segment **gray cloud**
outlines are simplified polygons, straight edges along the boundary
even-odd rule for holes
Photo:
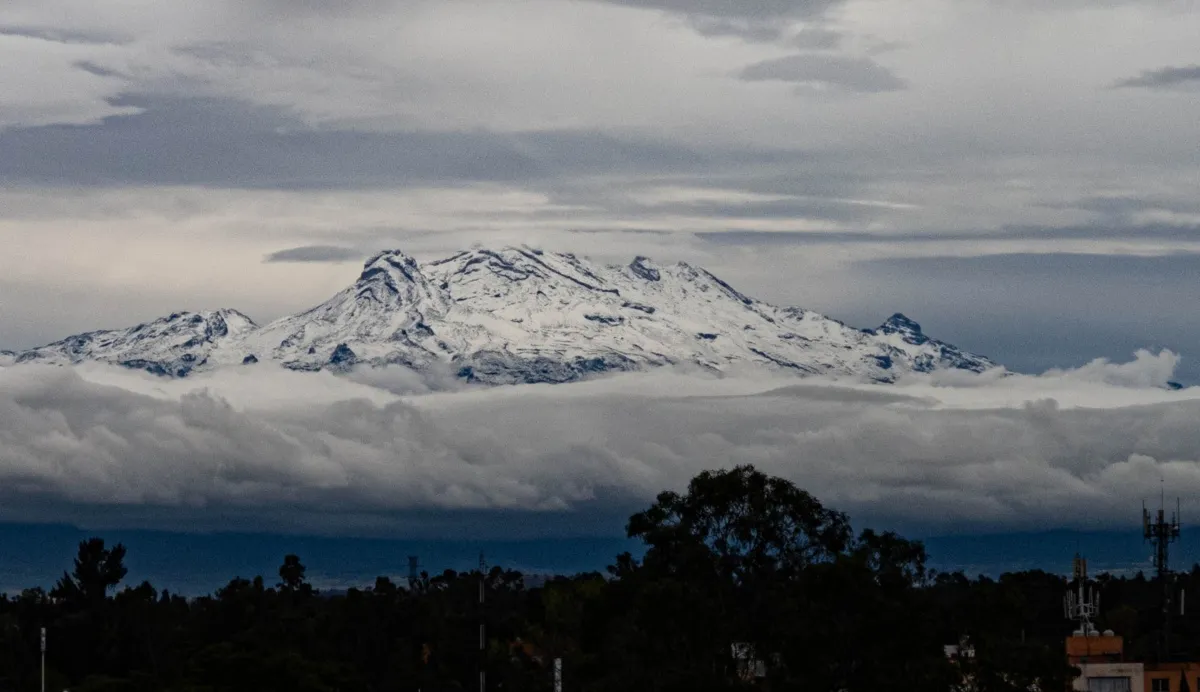
[[[919,233],[885,234],[856,231],[767,231],[739,230],[737,231],[703,231],[693,234],[703,241],[717,245],[740,246],[767,246],[842,243],[890,243],[923,242],[933,240],[960,240],[967,236],[963,234],[937,233]],[[969,238],[977,238],[980,234],[971,234]]]
[[[425,4],[429,4],[430,0],[251,0],[245,4],[251,6],[265,17],[277,17],[282,14],[291,13],[311,14],[324,17],[339,17],[349,15],[377,15],[401,8],[415,8]]]
[[[407,131],[379,133],[312,129],[276,109],[254,108],[233,101],[157,97],[120,100],[117,105],[143,109],[139,115],[113,119],[91,127],[57,126],[0,131],[0,182],[65,185],[191,184],[251,188],[352,188],[478,181],[505,182],[557,180],[565,175],[625,174],[697,170],[725,156],[636,135],[620,136],[594,131],[561,130],[520,133]],[[731,162],[777,157],[778,152],[729,152]]]
[[[807,198],[792,198],[779,200],[748,202],[723,202],[701,201],[686,203],[657,205],[645,210],[650,213],[688,215],[707,218],[775,220],[782,219],[816,219],[841,222],[864,221],[875,215],[878,211],[867,206],[841,202],[835,199]],[[714,237],[723,234],[727,237],[744,240],[754,235],[774,235],[769,232],[758,234],[752,232],[699,232],[701,237]],[[817,236],[824,235],[830,237],[854,237],[855,233],[825,233],[815,232]],[[805,233],[791,233],[784,231],[783,235],[801,238]]]
[[[601,0],[614,4],[647,9],[655,9],[681,15],[699,33],[706,36],[736,36],[751,42],[776,42],[789,38],[792,21],[820,21],[831,8],[843,4],[845,0],[769,0],[758,2],[728,2],[724,0]],[[840,39],[840,34],[816,27],[807,27],[798,38],[800,47],[833,47]]]
[[[0,36],[12,36],[42,39],[48,41],[66,43],[98,44],[103,43],[122,43],[124,39],[113,34],[98,32],[84,32],[65,30],[48,27],[31,27],[5,24],[0,20]]]
[[[58,126],[0,132],[0,180],[57,185],[176,184],[290,188],[321,187],[341,188],[441,180],[511,180],[534,176],[539,165],[502,137],[478,133],[447,134],[420,132],[382,134],[311,130],[273,109],[253,108],[231,101],[155,98],[122,101],[145,109],[144,113],[85,128]]]
[[[859,92],[880,92],[900,90],[906,88],[906,82],[898,77],[887,68],[868,58],[859,58],[819,53],[804,53],[756,63],[748,66],[739,73],[740,78],[747,81],[779,81],[799,83],[820,83]]]
[[[89,61],[76,61],[74,65],[77,69],[99,77],[119,77],[124,76],[117,71],[97,64]]]
[[[1112,203],[1097,203],[1092,209],[1106,216],[1094,224],[1065,226],[1011,226],[998,229],[973,231],[905,232],[825,231],[700,231],[692,235],[715,245],[760,246],[828,244],[894,244],[1037,240],[1051,241],[1072,240],[1107,240],[1200,242],[1200,224],[1176,223],[1155,223],[1135,224],[1127,217],[1136,211],[1162,209],[1160,205],[1148,202]],[[807,208],[815,213],[827,208],[828,214],[812,214],[820,218],[863,219],[871,211],[848,203],[840,204],[835,200],[817,201]],[[772,208],[785,209],[789,204],[768,204],[760,211],[769,212]],[[797,214],[806,208],[796,201]],[[748,205],[752,212],[761,205]],[[760,218],[770,218],[770,213],[763,213]],[[737,209],[732,204],[726,211]]]
[[[809,17],[822,14],[832,7],[841,3],[843,0],[761,0],[754,2],[739,2],[728,0],[605,0],[617,4],[634,7],[664,10],[683,14],[732,18],[778,19],[800,17]]]
[[[734,19],[727,17],[718,17],[703,15],[689,17],[689,23],[699,33],[706,36],[737,36],[749,41],[768,42],[778,41],[785,36],[787,27],[777,20],[760,20]]]
[[[0,494],[3,517],[125,515],[170,526],[202,512],[208,526],[231,528],[249,520],[268,530],[289,524],[322,525],[330,533],[404,527],[410,517],[424,515],[423,527],[436,534],[439,517],[454,525],[507,512],[528,526],[535,516],[562,527],[646,503],[662,488],[679,488],[699,470],[748,462],[793,480],[857,517],[937,530],[951,526],[1020,527],[1078,521],[1096,525],[1118,523],[1166,475],[1186,497],[1200,492],[1200,465],[1195,460],[1200,401],[1149,404],[1177,395],[1133,388],[1169,376],[1172,359],[1144,355],[1130,365],[1099,364],[1052,378],[965,381],[944,390],[925,386],[867,391],[806,385],[781,388],[660,373],[573,385],[435,394],[391,400],[380,390],[324,376],[256,368],[187,385],[165,385],[131,374],[91,369],[84,380],[74,370],[19,366],[0,371]],[[1057,397],[1073,403],[1116,407],[1077,409],[1055,403]],[[999,402],[1016,398],[1031,403],[1011,408]]]
[[[778,42],[804,50],[827,50],[837,48],[843,41],[845,37],[842,33],[828,28],[816,22],[806,24],[799,32],[795,32],[788,22],[777,18],[765,18],[718,16],[703,14],[697,15],[693,14],[687,17],[688,24],[702,35],[711,37],[736,36],[748,41],[765,43]]]
[[[269,254],[264,258],[264,262],[345,262],[362,260],[366,253],[353,248],[336,246],[312,245],[291,248],[277,251]]]
[[[1074,208],[1097,213],[1108,219],[1117,219],[1124,220],[1139,212],[1158,210],[1181,214],[1200,214],[1200,203],[1192,199],[1170,199],[1157,197],[1109,196],[1102,197],[1088,197],[1062,206],[1066,208]]]
[[[1137,77],[1130,78],[1117,82],[1116,87],[1123,87],[1158,89],[1172,89],[1194,87],[1200,86],[1200,65],[1191,65],[1176,67],[1170,66],[1154,70],[1147,70]]]

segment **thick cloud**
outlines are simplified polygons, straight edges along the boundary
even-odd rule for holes
[[[1116,84],[1120,87],[1132,87],[1156,89],[1200,88],[1200,64],[1178,67],[1166,67],[1154,70],[1144,71],[1140,76],[1123,80]]]
[[[78,521],[176,526],[198,521],[205,527],[233,528],[248,520],[265,527],[316,526],[335,533],[384,528],[399,532],[418,515],[424,531],[436,533],[439,520],[456,526],[470,520],[527,525],[538,516],[561,532],[646,503],[662,488],[677,488],[702,469],[745,463],[791,478],[829,502],[862,518],[937,530],[959,522],[993,528],[1118,522],[1166,477],[1185,497],[1200,490],[1195,419],[1200,413],[1200,392],[1162,390],[1175,356],[1143,354],[1129,364],[1094,363],[1082,369],[1039,377],[917,379],[895,387],[748,378],[717,380],[666,371],[577,384],[437,392],[404,373],[374,373],[355,381],[324,374],[301,374],[265,367],[228,371],[193,381],[166,381],[108,368],[56,369],[20,365],[0,370],[0,494],[6,519],[72,518]]]

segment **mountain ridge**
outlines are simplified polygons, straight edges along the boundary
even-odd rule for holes
[[[400,365],[418,370],[447,365],[462,379],[489,384],[568,382],[598,373],[687,364],[718,372],[746,364],[810,375],[848,376],[889,383],[905,373],[952,369],[981,372],[998,366],[990,360],[925,335],[918,323],[897,312],[877,328],[857,329],[805,308],[776,306],[745,295],[706,269],[683,262],[661,264],[641,255],[624,265],[598,265],[573,254],[510,246],[497,249],[477,247],[423,264],[401,250],[382,251],[368,258],[355,282],[321,304],[260,326],[238,310],[182,312],[125,329],[86,332],[8,357],[16,363],[38,362],[64,364],[99,361],[175,378],[218,367],[274,362],[289,369],[343,371],[354,367]]]

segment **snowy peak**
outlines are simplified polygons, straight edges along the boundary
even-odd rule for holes
[[[871,332],[878,334],[896,334],[901,336],[905,341],[914,345],[920,345],[931,341],[922,331],[920,324],[901,313],[895,313],[877,329]]]
[[[664,265],[642,256],[619,266],[598,265],[570,253],[554,253],[524,246],[478,247],[424,264],[398,249],[381,252],[368,259],[355,282],[322,304],[259,328],[237,311],[178,314],[127,330],[84,334],[18,355],[17,360],[45,360],[62,363],[99,360],[181,377],[197,368],[272,362],[297,370],[343,369],[398,364],[417,369],[444,367],[469,380],[492,384],[569,381],[600,372],[643,369],[665,365],[686,365],[716,372],[749,366],[785,370],[804,375],[846,376],[887,383],[906,373],[952,368],[981,371],[995,366],[988,360],[927,337],[915,321],[897,313],[877,329],[859,330],[809,310],[773,306],[745,295],[709,271],[683,262]]]
[[[497,250],[477,248],[431,264],[430,271],[442,280],[442,287],[449,291],[455,302],[460,303],[482,298],[524,297],[531,293],[546,295],[581,290],[613,294],[617,292],[592,268],[572,254],[550,253],[527,247],[507,247]]]
[[[427,302],[439,306],[445,303],[439,289],[433,287],[414,258],[397,249],[380,253],[367,260],[363,270],[353,288],[355,300],[398,306],[413,306]]]
[[[357,281],[324,303],[302,313],[274,321],[240,343],[243,359],[262,360],[264,354],[292,369],[317,370],[327,367],[345,369],[362,361],[367,350],[381,356],[395,352],[396,357],[386,361],[416,366],[424,358],[412,359],[416,354],[425,354],[432,332],[427,323],[443,318],[450,308],[446,292],[429,278],[414,258],[399,250],[388,250],[368,258]]]
[[[396,289],[402,284],[416,282],[414,274],[420,274],[419,265],[414,258],[399,250],[391,250],[378,253],[367,260],[364,264],[364,268],[358,280],[358,285],[381,282]]]
[[[874,337],[890,351],[887,357],[907,360],[909,368],[917,372],[929,372],[939,369],[956,369],[980,372],[996,367],[990,360],[964,351],[952,345],[932,338],[924,334],[920,324],[901,313],[895,313],[879,327],[863,332]]]
[[[77,335],[18,355],[17,362],[75,363],[90,360],[102,360],[163,375],[181,377],[206,364],[210,356],[224,345],[241,339],[255,332],[259,328],[249,317],[236,310],[224,309],[204,312],[180,312],[123,330],[97,331]]]

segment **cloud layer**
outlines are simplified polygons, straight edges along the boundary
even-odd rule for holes
[[[798,54],[761,62],[748,66],[740,72],[740,78],[749,81],[779,81],[838,88],[861,92],[879,92],[903,89],[906,83],[886,68],[870,59],[862,58],[850,58],[817,54]]]
[[[1200,87],[1200,65],[1190,65],[1179,67],[1167,67],[1143,72],[1140,76],[1118,82],[1118,86],[1127,87],[1137,87],[1155,89],[1167,89],[1191,87],[1195,88]]]
[[[355,249],[335,246],[312,245],[285,249],[273,252],[265,256],[264,262],[338,262],[359,261],[363,260],[363,253]]]
[[[894,387],[743,377],[720,379],[661,371],[569,385],[442,391],[442,383],[401,370],[363,372],[354,379],[260,367],[218,373],[193,381],[159,381],[145,375],[101,367],[66,369],[20,366],[0,369],[0,495],[4,519],[68,519],[117,525],[236,529],[249,521],[260,527],[345,533],[373,531],[432,533],[475,522],[502,536],[507,528],[555,534],[621,531],[620,517],[666,488],[680,488],[699,470],[749,463],[792,480],[861,519],[942,531],[963,523],[983,529],[1121,524],[1164,478],[1185,498],[1200,492],[1199,390],[1164,391],[1176,356],[1143,352],[1128,364],[1099,363],[1043,376],[918,378]]]

